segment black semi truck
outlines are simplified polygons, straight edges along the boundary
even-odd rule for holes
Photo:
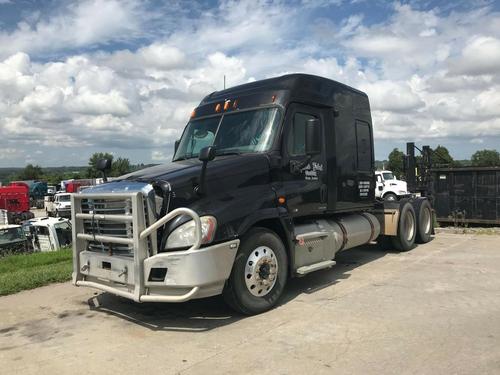
[[[222,294],[229,305],[241,313],[254,314],[268,310],[278,302],[288,279],[333,266],[337,252],[375,241],[380,238],[391,239],[396,250],[405,251],[412,249],[416,242],[429,242],[433,229],[432,210],[427,198],[403,199],[397,202],[378,201],[375,196],[373,130],[368,97],[365,93],[329,79],[305,74],[292,74],[246,84],[213,93],[205,97],[193,112],[175,149],[172,162],[122,176],[119,180],[87,189],[82,193],[72,195],[72,205],[74,266],[73,281],[74,285],[93,287],[140,302],[176,302]]]

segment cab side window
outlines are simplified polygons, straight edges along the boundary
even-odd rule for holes
[[[47,236],[49,235],[49,231],[47,227],[36,226],[36,231],[38,235]]]
[[[307,121],[311,119],[315,119],[315,117],[311,115],[297,112],[294,116],[291,130],[288,135],[287,146],[288,152],[290,156],[301,156],[305,155],[305,139],[306,127]]]

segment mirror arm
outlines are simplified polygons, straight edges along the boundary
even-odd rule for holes
[[[195,192],[200,196],[205,194],[205,184],[206,170],[208,162],[209,161],[203,161],[202,167],[200,175],[199,183],[195,188]]]

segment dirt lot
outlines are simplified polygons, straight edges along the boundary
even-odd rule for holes
[[[500,373],[500,236],[445,234],[437,236],[431,243],[404,254],[385,252],[371,246],[342,253],[335,268],[291,281],[281,305],[273,311],[254,317],[236,316],[217,298],[174,305],[138,304],[107,294],[63,284],[55,285],[0,298],[0,371],[5,374],[68,374],[115,373],[168,374],[172,373],[199,374],[251,373],[255,374],[386,373],[467,373],[471,374]]]

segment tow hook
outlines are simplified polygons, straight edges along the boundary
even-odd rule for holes
[[[120,277],[124,275],[127,275],[128,271],[128,267],[127,269],[126,265],[120,274],[118,274],[118,277]]]

